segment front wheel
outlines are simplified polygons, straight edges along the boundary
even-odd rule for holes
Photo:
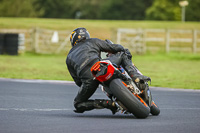
[[[138,118],[145,118],[149,116],[150,110],[149,106],[145,103],[143,99],[142,99],[137,95],[132,94],[122,82],[121,79],[114,79],[110,82],[109,87],[109,88],[112,93],[128,110],[130,112],[136,116]]]
[[[150,112],[151,114],[156,116],[160,114],[160,110],[157,105],[156,105],[154,101],[152,101],[150,109],[151,111]]]
[[[151,92],[147,83],[146,82],[146,87],[148,87],[144,89],[148,91],[144,91],[142,95],[141,96],[144,100],[145,101],[146,101],[150,108],[150,113],[155,116],[159,115],[160,113],[160,109],[159,108],[152,99],[152,97]]]

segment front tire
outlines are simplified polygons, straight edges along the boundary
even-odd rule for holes
[[[150,109],[150,113],[155,116],[159,115],[160,114],[160,110],[158,106],[156,105],[154,101],[152,101]]]
[[[112,93],[117,99],[118,100],[128,109],[128,111],[132,113],[135,117],[140,118],[145,118],[149,116],[150,110],[149,105],[148,107],[146,103],[144,104],[140,101],[143,99],[139,100],[138,99],[138,98],[128,90],[126,86],[122,83],[121,79],[114,79],[110,82],[109,87],[109,88]]]

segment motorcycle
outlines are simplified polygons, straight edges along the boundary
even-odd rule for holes
[[[101,88],[103,92],[105,92],[108,97],[115,102],[116,107],[117,106],[118,110],[125,114],[133,114],[135,117],[140,118],[144,118],[148,117],[150,113],[153,115],[159,115],[160,111],[159,107],[158,107],[152,99],[151,91],[149,90],[148,81],[144,81],[147,87],[146,91],[144,90],[140,90],[135,82],[133,82],[129,75],[126,72],[121,66],[117,66],[113,64],[108,60],[97,61],[91,68],[91,71],[94,77],[94,79],[100,81],[100,82],[102,86]]]

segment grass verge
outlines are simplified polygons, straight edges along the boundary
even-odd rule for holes
[[[200,89],[200,68],[199,70],[200,62],[200,55],[189,54],[173,53],[168,54],[155,54],[139,55],[133,56],[133,62],[139,69],[143,74],[152,78],[152,82],[151,86],[168,87],[173,88]],[[70,76],[66,66],[65,61],[66,56],[62,55],[42,55],[36,54],[27,53],[23,55],[16,56],[0,55],[0,77],[6,78],[27,79],[34,79],[55,80],[72,80],[71,76]]]

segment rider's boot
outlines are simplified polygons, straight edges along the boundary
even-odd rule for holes
[[[150,77],[145,76],[140,73],[136,66],[132,63],[131,59],[127,54],[123,54],[122,57],[122,65],[126,71],[132,79],[136,84],[140,82],[143,83],[146,81],[150,81],[151,80]]]
[[[148,77],[140,74],[139,72],[135,71],[131,71],[130,70],[129,75],[136,84],[141,91],[142,92],[141,96],[145,102],[148,102],[149,98],[148,93],[149,87],[147,83],[145,82],[150,81],[152,80]],[[133,69],[137,70],[138,69],[134,66],[133,65]]]
[[[101,109],[101,107],[106,108],[111,110],[112,114],[115,114],[118,110],[117,106],[116,106],[115,102],[114,102],[111,100],[104,100],[100,99],[96,99],[94,100],[96,108],[100,107]]]
[[[83,113],[85,111],[89,111],[95,109],[101,109],[106,108],[111,110],[114,115],[116,113],[118,109],[114,102],[110,100],[96,99],[94,100],[88,100],[88,101],[76,104],[75,105],[76,110],[74,110],[74,112],[79,113]]]
[[[138,85],[139,89],[144,90],[146,86],[145,82],[150,81],[151,81],[151,78],[146,76],[142,75],[139,71],[134,65],[130,64],[131,65],[127,65],[125,68],[125,69],[134,82]]]
[[[94,100],[89,100],[85,102],[78,102],[80,103],[74,102],[74,107],[77,109],[73,111],[75,112],[78,113],[83,113],[85,111],[89,111],[94,109]]]
[[[151,79],[152,78],[143,75],[138,72],[136,67],[134,66],[130,66],[132,67],[129,67],[128,75],[129,73],[129,75],[135,83],[143,83],[143,85],[146,81],[150,81]],[[143,88],[142,85],[141,87]]]

